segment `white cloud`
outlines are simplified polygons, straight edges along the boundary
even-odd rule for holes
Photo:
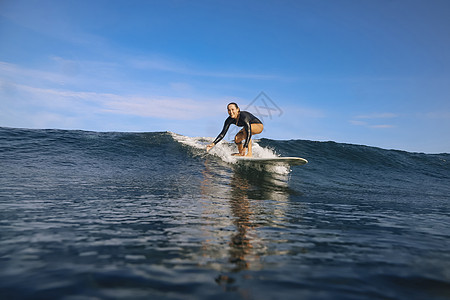
[[[297,118],[311,118],[318,119],[326,117],[326,113],[324,111],[317,109],[309,107],[305,107],[295,106],[290,105],[286,106],[280,105],[280,109],[286,114],[294,116]]]
[[[349,123],[356,126],[360,126],[368,128],[377,129],[383,129],[394,128],[395,126],[391,124],[372,124],[379,121],[379,119],[392,119],[400,117],[394,113],[386,112],[384,113],[374,113],[362,115],[355,116],[352,120],[349,121]]]
[[[70,124],[82,124],[75,127],[82,128],[83,121],[94,119],[100,115],[114,119],[114,115],[132,116],[148,118],[156,118],[170,120],[194,120],[226,115],[225,104],[229,102],[228,97],[204,96],[205,91],[197,92],[194,86],[187,81],[158,81],[158,73],[150,75],[156,80],[148,83],[146,79],[133,80],[121,74],[123,70],[129,70],[127,64],[121,65],[105,62],[68,60],[57,56],[53,56],[39,68],[29,68],[6,62],[0,62],[0,95],[1,107],[16,115],[18,120],[13,122],[14,126],[21,127],[20,123],[34,120],[34,127],[39,127],[44,124],[49,124],[53,127],[58,127],[58,121],[61,127],[68,128]],[[146,66],[177,72],[195,72],[164,61],[159,64],[155,60],[154,63]],[[313,111],[300,111],[305,115],[318,115]],[[232,74],[213,73],[216,76],[236,76]],[[258,79],[258,74],[240,75]],[[202,75],[210,74],[199,72]],[[38,119],[44,120],[39,123]]]
[[[50,83],[59,84],[63,83],[67,80],[67,76],[55,72],[51,72],[21,67],[17,65],[5,62],[0,62],[0,76],[3,77],[3,80],[8,80],[16,82],[24,82],[32,80],[40,82],[45,81]]]
[[[352,125],[375,129],[384,129],[393,128],[396,126],[389,124],[371,124],[367,122],[356,120],[351,120],[349,121]]]
[[[102,99],[103,108],[102,111],[117,114],[122,114],[146,117],[151,117],[164,119],[187,120],[199,119],[203,116],[211,114],[215,109],[209,104],[205,102],[197,101],[187,98],[152,97],[133,96],[99,95]],[[218,112],[217,107],[215,112]]]
[[[76,68],[80,63],[58,57],[52,57],[52,61],[56,62],[67,71],[61,73],[57,72],[45,71],[21,67],[7,62],[0,62],[0,92],[4,99],[10,99],[36,109],[43,109],[53,111],[58,110],[74,112],[84,111],[121,114],[168,119],[176,119],[183,120],[200,118],[202,115],[218,113],[219,109],[215,103],[222,101],[196,99],[195,95],[188,97],[175,97],[170,95],[189,91],[190,95],[194,94],[194,88],[187,83],[179,82],[168,84],[169,88],[163,96],[143,91],[136,90],[133,95],[125,92],[119,93],[88,92],[61,88],[63,82],[72,82],[67,86],[72,86],[77,89],[84,86],[84,82],[89,81],[89,77],[73,79],[70,74],[76,72]],[[89,65],[92,71],[112,67],[103,63],[89,62],[84,62],[83,65]],[[135,90],[127,86],[128,82],[123,82],[124,90]],[[220,112],[223,112],[224,108],[220,106]],[[98,86],[97,90],[102,88]]]
[[[349,122],[354,125],[359,126],[366,126],[368,125],[367,122],[365,122],[357,120],[350,120]]]
[[[217,70],[211,71],[200,70],[198,67],[192,64],[171,59],[161,58],[163,57],[154,56],[154,57],[135,59],[130,59],[128,63],[130,67],[138,69],[149,70],[153,70],[169,72],[185,75],[194,76],[208,77],[233,78],[263,80],[287,79],[281,76],[270,74],[242,72],[230,72]]]
[[[439,112],[429,112],[424,115],[426,118],[431,119],[450,119],[450,111],[441,111]]]
[[[97,113],[105,113],[157,118],[165,119],[186,120],[199,119],[206,115],[217,114],[223,112],[224,108],[204,101],[187,98],[183,98],[156,96],[145,96],[121,95],[109,93],[83,92],[79,92],[68,90],[45,89],[9,83],[9,88],[0,90],[0,96],[9,97],[6,94],[13,90],[15,95],[16,100],[23,103],[22,107],[26,107],[39,111],[53,112],[57,111],[66,114],[76,114],[81,115],[85,113],[93,114]]]
[[[187,83],[183,82],[173,82],[171,83],[170,84],[170,88],[175,91],[177,92],[186,93],[190,93],[194,90],[193,86]]]
[[[386,112],[387,113],[375,113],[364,115],[359,115],[354,117],[354,118],[359,119],[379,119],[394,118],[398,117],[398,115],[394,113],[390,113]]]
[[[395,127],[394,125],[386,124],[381,124],[379,125],[371,125],[369,126],[370,128],[381,129],[394,128]]]

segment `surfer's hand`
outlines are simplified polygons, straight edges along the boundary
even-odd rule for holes
[[[207,145],[206,149],[207,153],[213,146],[214,148],[214,143],[210,143],[212,144]]]

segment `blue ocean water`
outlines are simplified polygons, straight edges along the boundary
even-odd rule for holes
[[[300,140],[280,141],[264,139],[255,142],[254,154],[261,157],[298,156],[308,159],[308,165],[294,167],[267,167],[236,163],[230,155],[235,150],[233,145],[223,141],[207,154],[203,148],[211,139],[187,137],[167,132],[133,133],[105,133],[78,131],[0,128],[0,299],[450,299],[450,154],[419,154],[355,145]]]

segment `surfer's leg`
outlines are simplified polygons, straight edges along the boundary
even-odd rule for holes
[[[251,124],[251,129],[252,135],[256,134],[260,134],[263,130],[263,124],[259,123],[253,123],[255,124]]]
[[[251,129],[252,135],[254,134],[258,134],[262,132],[263,130],[263,124],[258,124],[254,123],[256,124],[251,124]],[[252,141],[250,138],[248,145],[248,152],[247,156],[252,156]]]
[[[237,153],[233,155],[237,155],[241,153],[242,153],[243,149],[243,145],[242,141],[246,139],[246,133],[244,129],[241,129],[236,135],[234,140],[237,145],[238,149],[238,153]]]
[[[235,138],[235,142],[237,145],[239,153],[237,153],[234,155],[240,154],[244,151],[242,142],[247,139],[247,133],[243,127],[236,135]],[[251,124],[251,129],[252,135],[255,134],[260,134],[263,130],[263,124],[253,123],[255,124]],[[248,151],[247,156],[252,156],[252,143],[251,138],[248,144]]]
[[[247,156],[250,156],[251,158],[252,154],[252,141],[250,138],[248,145],[248,151]]]

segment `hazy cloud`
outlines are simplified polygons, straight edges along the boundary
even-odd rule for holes
[[[46,89],[9,83],[8,89],[0,89],[0,95],[6,96],[13,91],[17,100],[24,102],[23,108],[41,111],[53,112],[57,111],[64,114],[76,115],[103,113],[120,114],[145,117],[151,117],[164,119],[187,120],[200,118],[203,116],[221,112],[225,109],[216,105],[212,105],[206,102],[193,99],[177,97],[168,97],[147,95],[121,95],[109,93],[81,92],[68,90]]]
[[[429,112],[424,115],[426,117],[424,118],[433,119],[450,119],[450,111],[442,111],[438,112]]]
[[[381,129],[388,128],[392,128],[396,127],[393,125],[385,124],[381,124],[379,125],[372,125],[368,126],[371,128],[375,128],[375,129],[379,128]]]
[[[210,71],[201,70],[195,65],[184,62],[158,57],[151,58],[133,59],[128,61],[129,67],[146,70],[153,70],[169,72],[185,75],[208,77],[233,78],[263,80],[287,79],[281,76],[271,74],[243,72],[239,71],[234,72],[230,72],[218,70]]]
[[[394,118],[398,117],[398,115],[394,113],[390,113],[386,112],[387,113],[375,113],[364,115],[359,115],[354,117],[354,118],[359,119],[379,119]]]
[[[384,112],[386,113],[374,113],[362,115],[355,116],[352,120],[348,121],[353,125],[358,126],[362,126],[368,128],[379,129],[383,129],[394,128],[395,126],[391,124],[375,124],[377,123],[379,119],[393,119],[398,117],[398,115],[394,113]]]

